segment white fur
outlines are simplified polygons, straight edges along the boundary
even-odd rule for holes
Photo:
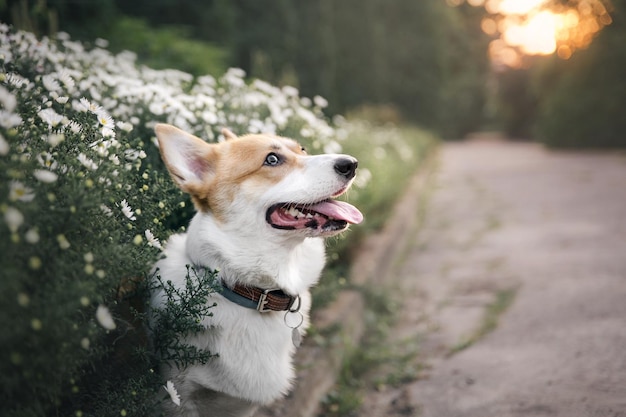
[[[186,265],[195,265],[220,271],[220,276],[229,286],[237,282],[264,288],[278,287],[291,294],[299,294],[302,304],[300,311],[305,318],[299,330],[303,335],[309,324],[310,295],[309,288],[316,283],[324,264],[324,245],[322,237],[310,237],[301,232],[273,229],[265,220],[267,207],[280,202],[316,202],[342,192],[351,183],[334,172],[333,163],[341,155],[297,156],[298,165],[276,183],[261,187],[252,179],[240,183],[232,200],[219,220],[209,211],[198,212],[190,223],[187,233],[172,236],[166,245],[165,257],[155,265],[163,279],[181,287],[185,285]],[[294,377],[292,358],[295,348],[292,342],[292,329],[285,324],[285,312],[263,313],[237,305],[218,294],[212,294],[207,303],[218,303],[211,311],[214,315],[203,320],[206,331],[188,337],[185,342],[219,355],[205,365],[197,364],[184,369],[169,368],[165,370],[165,378],[173,381],[181,398],[181,407],[170,405],[170,414],[180,416],[249,416],[258,405],[269,404],[287,393]],[[206,181],[208,174],[189,163],[196,145],[203,149],[204,145],[192,144],[184,134],[170,127],[162,127],[160,136],[157,128],[162,153],[174,178],[180,185],[190,181]],[[157,306],[163,303],[162,294],[153,294],[152,304]]]
[[[205,318],[203,324],[207,327],[207,331],[188,338],[187,343],[220,355],[205,365],[193,365],[180,374],[178,369],[169,369],[165,378],[172,380],[177,388],[182,400],[180,415],[205,415],[200,413],[185,414],[185,408],[190,406],[188,397],[195,384],[258,404],[268,404],[287,393],[294,375],[291,363],[291,358],[295,350],[291,337],[292,330],[285,324],[285,312],[260,313],[255,310],[242,307],[227,300],[218,294],[213,294],[207,302],[211,304],[215,301],[218,305],[210,310],[214,316]],[[193,264],[219,269],[222,273],[231,269],[220,254],[214,265],[210,260],[216,258],[206,257],[201,264],[188,255],[193,246],[191,237],[199,233],[220,239],[222,233],[211,233],[211,227],[194,228],[195,223],[205,225],[203,219],[204,215],[198,215],[191,223],[189,235],[175,235],[169,239],[165,252],[166,258],[156,264],[160,274],[178,286],[185,285],[186,265]],[[302,335],[308,326],[308,313],[311,301],[306,285],[314,285],[324,264],[324,252],[322,239],[308,238],[293,250],[278,275],[287,274],[285,281],[299,281],[302,307],[300,311],[306,319],[300,328]],[[253,260],[249,266],[255,274],[264,266],[256,265]],[[254,249],[248,240],[244,240],[239,248]],[[204,254],[212,252],[216,249],[206,245]],[[219,416],[219,411],[211,410],[206,415]],[[236,270],[243,271],[242,265],[236,265]]]

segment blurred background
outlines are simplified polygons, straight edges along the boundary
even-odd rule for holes
[[[336,0],[4,0],[0,2],[0,19],[41,36],[53,36],[58,31],[65,31],[75,39],[91,42],[106,38],[109,50],[118,51],[128,49],[138,53],[140,62],[156,68],[177,68],[196,75],[207,74],[220,75],[229,67],[243,68],[248,75],[279,85],[297,86],[303,96],[321,95],[329,101],[329,115],[355,113],[378,122],[400,122],[416,124],[446,139],[460,139],[475,131],[499,131],[514,139],[533,139],[554,147],[616,147],[626,145],[626,119],[623,108],[626,103],[626,0]]]

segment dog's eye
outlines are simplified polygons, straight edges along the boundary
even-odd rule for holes
[[[301,150],[304,154],[308,153],[306,151],[306,148],[302,146],[301,145]]]
[[[276,166],[280,164],[281,160],[280,160],[279,156],[274,153],[271,153],[267,155],[264,162],[264,165],[272,166]]]

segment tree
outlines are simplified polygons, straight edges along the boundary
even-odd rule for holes
[[[539,98],[539,114],[537,122],[537,134],[547,145],[565,147],[581,146],[586,147],[622,147],[626,145],[626,120],[623,116],[623,109],[626,104],[626,51],[623,46],[626,41],[626,2],[622,0],[613,2],[612,24],[604,29],[587,49],[577,52],[567,61],[558,61],[555,57],[543,68],[537,70],[538,88],[535,92]]]

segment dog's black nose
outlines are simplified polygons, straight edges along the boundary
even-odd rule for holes
[[[340,175],[348,179],[352,179],[355,175],[358,164],[358,161],[354,158],[343,157],[335,161],[334,170]]]

